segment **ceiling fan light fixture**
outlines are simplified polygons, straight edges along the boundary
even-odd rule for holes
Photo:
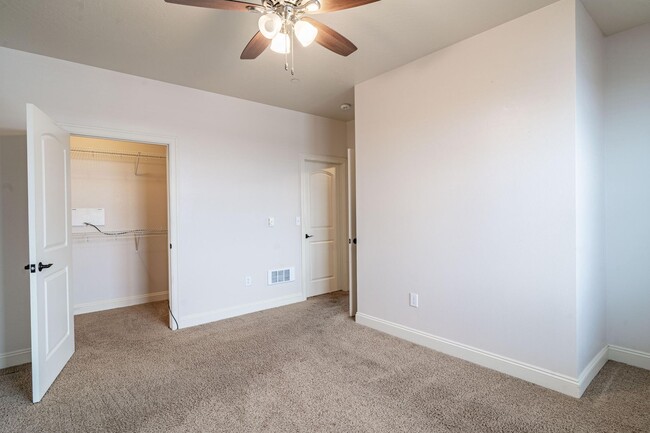
[[[271,50],[277,53],[282,54],[289,54],[291,51],[291,43],[290,36],[285,33],[279,33],[272,39],[271,46]]]
[[[282,19],[277,14],[273,13],[269,13],[261,16],[258,22],[259,29],[263,36],[268,39],[272,39],[278,34],[281,29],[282,25]]]
[[[301,20],[295,23],[294,29],[296,37],[303,47],[308,47],[316,39],[318,32],[317,28],[311,24],[305,21]]]

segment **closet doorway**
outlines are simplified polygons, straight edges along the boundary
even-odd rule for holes
[[[169,145],[162,145],[72,135],[70,140],[71,203],[74,304],[75,315],[166,300],[170,299],[170,249],[172,245],[170,239]],[[175,329],[179,326],[170,320],[169,326]]]

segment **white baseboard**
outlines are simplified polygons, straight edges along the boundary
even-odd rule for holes
[[[0,369],[11,367],[31,362],[31,349],[24,349],[1,354],[0,355]]]
[[[84,314],[118,308],[126,307],[153,302],[161,301],[168,299],[168,291],[162,291],[151,293],[127,297],[105,300],[89,303],[79,304],[74,306],[74,314],[77,315]]]
[[[605,345],[601,350],[592,360],[585,368],[580,375],[578,380],[579,390],[579,397],[585,392],[589,385],[606,363],[609,359],[609,346]]]
[[[650,353],[643,352],[612,345],[610,344],[608,358],[613,361],[619,362],[636,367],[648,370],[650,370]]]
[[[260,311],[301,302],[306,300],[302,294],[297,294],[239,306],[222,309],[205,313],[197,314],[178,318],[179,326],[181,329],[217,321]]]
[[[503,373],[541,386],[577,398],[582,394],[581,388],[586,386],[577,379],[479,349],[439,337],[420,331],[361,313],[357,313],[356,318],[357,323],[432,349]],[[591,361],[595,365],[584,376],[585,382],[600,361]]]

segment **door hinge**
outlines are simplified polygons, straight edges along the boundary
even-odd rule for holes
[[[34,264],[29,264],[24,266],[24,269],[30,271],[30,273],[36,273],[36,265]]]

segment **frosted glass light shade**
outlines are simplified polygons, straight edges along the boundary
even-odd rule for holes
[[[258,22],[258,26],[260,31],[265,38],[269,39],[273,39],[277,35],[280,30],[282,26],[282,19],[278,15],[274,13],[269,13],[261,16]]]
[[[282,54],[287,54],[291,52],[290,38],[288,34],[284,33],[278,33],[273,39],[271,43],[271,50],[277,53]]]
[[[306,47],[313,43],[318,33],[318,29],[310,23],[301,20],[296,23],[294,28],[296,37],[303,46]]]
[[[315,12],[319,10],[321,6],[319,1],[317,0],[311,0],[310,2],[306,4],[306,10],[309,12]]]

